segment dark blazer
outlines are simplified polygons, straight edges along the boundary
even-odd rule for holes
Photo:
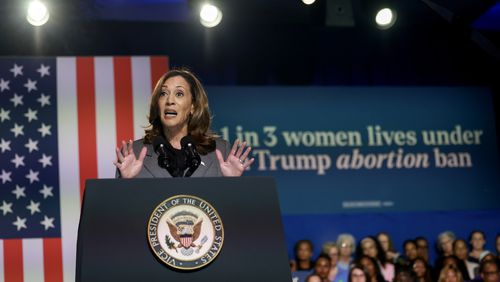
[[[135,178],[155,178],[157,177],[168,178],[172,177],[166,169],[162,168],[158,165],[158,154],[154,150],[152,144],[143,144],[143,139],[134,141],[133,146],[133,150],[137,157],[139,156],[142,147],[146,147],[147,151],[142,170]],[[219,162],[216,155],[215,150],[205,155],[201,155],[201,164],[191,176],[192,177],[212,177],[223,176],[220,170]],[[226,159],[230,151],[230,146],[228,142],[219,138],[216,141],[216,148],[221,151],[222,154]],[[116,178],[121,178],[118,168],[116,171]]]

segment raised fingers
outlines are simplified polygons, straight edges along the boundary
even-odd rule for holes
[[[122,153],[123,157],[125,157],[129,155],[129,153],[127,143],[126,141],[122,140],[121,155]]]
[[[123,162],[124,158],[124,157],[121,150],[118,148],[116,148],[117,162],[119,163]]]
[[[133,148],[133,144],[132,140],[129,140],[128,145],[128,154],[134,154]]]
[[[247,147],[245,151],[240,157],[239,159],[243,161],[246,160],[252,148],[251,147]],[[243,145],[242,146],[243,148]]]
[[[235,152],[235,156],[242,160],[243,160],[245,159],[241,157],[244,149],[246,145],[246,141],[244,141],[239,147],[236,153]]]
[[[229,155],[231,156],[232,155],[236,155],[236,152],[238,148],[239,142],[240,142],[239,139],[236,139],[232,147]]]
[[[247,160],[243,165],[244,169],[246,169],[252,165],[255,160],[254,158]]]

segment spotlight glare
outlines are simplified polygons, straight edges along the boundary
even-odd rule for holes
[[[40,26],[46,23],[49,19],[49,12],[46,6],[41,2],[37,0],[33,0],[35,1],[30,2],[28,7],[27,14],[27,21],[34,26]]]
[[[313,4],[316,0],[302,0],[303,3],[307,5],[309,5]]]
[[[384,8],[380,10],[379,10],[376,15],[375,20],[379,28],[383,29],[387,29],[391,27],[395,23],[396,19],[396,17],[395,12],[388,8]]]
[[[222,18],[222,14],[221,10],[217,7],[213,5],[209,4],[204,4],[201,9],[200,14],[200,21],[202,25],[209,28],[213,27],[217,25],[221,22]]]

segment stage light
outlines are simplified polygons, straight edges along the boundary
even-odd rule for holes
[[[213,27],[217,25],[221,22],[222,18],[222,14],[221,10],[217,7],[211,4],[204,4],[201,9],[200,14],[200,21],[202,25],[209,28]]]
[[[316,1],[314,0],[302,0],[303,3],[307,5],[310,5],[314,3]]]
[[[35,1],[30,2],[28,7],[27,14],[27,21],[31,24],[35,26],[40,26],[46,23],[49,19],[49,12],[46,6],[41,2],[37,0],[33,0]]]
[[[392,10],[388,8],[384,8],[380,10],[379,10],[376,15],[375,20],[379,29],[387,29],[393,26],[396,20],[396,13]]]

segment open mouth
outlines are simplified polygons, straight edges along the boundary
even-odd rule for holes
[[[164,112],[164,116],[168,118],[176,117],[177,116],[177,112],[173,110],[167,110]]]

